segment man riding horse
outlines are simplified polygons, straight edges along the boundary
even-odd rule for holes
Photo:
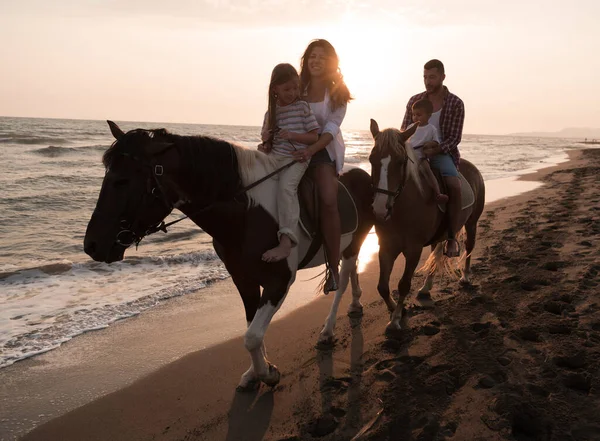
[[[413,96],[408,102],[401,129],[405,130],[413,123],[412,107],[415,102],[425,98],[433,103],[433,113],[429,121],[437,130],[440,136],[441,142],[429,141],[423,148],[423,153],[429,158],[431,167],[440,171],[449,193],[448,211],[449,223],[448,240],[446,244],[445,254],[450,257],[455,257],[459,255],[458,243],[454,237],[460,228],[461,194],[461,188],[458,170],[460,155],[457,145],[461,142],[464,119],[464,105],[461,99],[450,92],[443,84],[445,77],[444,65],[441,61],[434,59],[427,62],[424,66],[424,82],[426,91]]]

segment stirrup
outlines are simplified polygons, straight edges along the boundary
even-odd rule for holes
[[[338,290],[338,286],[336,282],[332,272],[327,269],[327,274],[325,283],[323,287],[323,291],[326,296],[327,294],[328,296],[329,292],[335,291],[334,292]]]

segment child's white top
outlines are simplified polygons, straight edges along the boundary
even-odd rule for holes
[[[406,141],[406,145],[414,149],[416,154],[419,159],[423,159],[424,155],[421,148],[425,143],[431,141],[435,141],[440,142],[440,140],[437,129],[431,124],[426,124],[428,125],[418,127],[413,135]],[[408,127],[411,128],[414,124]]]

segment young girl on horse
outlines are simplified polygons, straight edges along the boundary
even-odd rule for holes
[[[303,152],[308,145],[315,143],[318,138],[319,125],[307,102],[299,100],[300,92],[300,78],[295,68],[289,64],[279,64],[273,69],[268,94],[268,107],[261,132],[263,142],[258,150],[274,155],[282,167],[293,162],[293,164],[281,171],[277,176],[279,180],[277,202],[279,229],[278,233],[279,245],[263,253],[262,259],[267,262],[274,262],[282,260],[289,256],[292,248],[299,242],[295,234],[299,216],[299,205],[297,195],[298,185],[308,166],[308,162],[295,162],[293,152]]]

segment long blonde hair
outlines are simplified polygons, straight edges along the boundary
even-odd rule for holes
[[[327,70],[330,74],[327,80],[327,87],[329,91],[331,103],[331,109],[334,110],[346,104],[353,99],[347,86],[344,81],[343,76],[339,67],[339,58],[333,46],[326,39],[316,39],[311,42],[306,49],[301,59],[300,84],[302,92],[309,87],[310,79],[310,73],[308,67],[309,58],[314,48],[321,47],[325,52],[328,58]]]

